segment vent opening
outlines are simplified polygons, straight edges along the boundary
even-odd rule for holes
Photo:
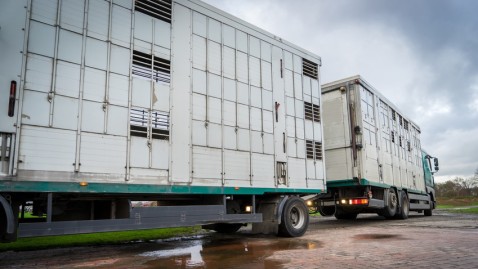
[[[308,102],[304,102],[305,119],[307,120],[311,120],[316,122],[320,122],[320,106]]]
[[[133,50],[133,59],[132,74],[136,76],[154,80],[154,81],[159,82],[170,83],[170,62],[169,60],[154,56],[139,51]]]
[[[148,120],[149,114],[147,110],[146,109],[136,108],[132,108],[130,114],[130,132],[132,136],[144,137],[147,138],[148,136]]]
[[[171,24],[171,18],[172,0],[135,0],[135,11],[137,11],[166,22]]]
[[[146,138],[151,137],[155,139],[169,140],[169,129],[170,121],[168,112],[154,111],[150,113],[147,109],[141,108],[131,108],[130,117],[130,134],[133,136],[143,137]],[[148,135],[148,126],[151,131],[151,136]]]
[[[322,151],[322,143],[317,141],[307,140],[306,141],[306,151],[307,159],[309,159],[322,160],[323,156]]]
[[[151,117],[152,115],[152,138],[155,139],[169,140],[169,113],[165,112],[155,111],[153,111]]]
[[[302,64],[303,62],[303,75],[307,76],[314,79],[318,79],[318,64],[308,60],[304,59],[303,58]]]

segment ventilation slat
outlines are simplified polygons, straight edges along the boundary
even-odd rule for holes
[[[320,106],[308,102],[304,102],[305,119],[307,120],[311,120],[316,122],[320,122]]]
[[[152,79],[158,82],[170,83],[170,71],[171,65],[169,60],[154,56],[138,51],[134,50],[133,53],[133,62],[132,73],[133,75],[149,79]]]
[[[135,10],[142,13],[166,22],[171,23],[171,14],[172,4],[171,0],[135,0]]]
[[[314,79],[318,79],[318,64],[305,59],[304,58],[302,62],[303,64],[303,75],[307,76]]]

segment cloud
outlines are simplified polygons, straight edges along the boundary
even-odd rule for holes
[[[294,1],[278,0],[265,0],[261,1],[245,0],[205,0],[209,3],[308,50],[322,57],[323,63],[321,70],[322,84],[349,76],[359,74],[397,106],[406,115],[420,126],[422,146],[431,154],[440,158],[441,170],[438,174],[440,179],[447,179],[456,175],[471,176],[478,166],[478,19],[476,12],[478,8],[478,1],[470,0],[451,1],[446,0],[398,1],[366,0],[359,1],[349,0]]]

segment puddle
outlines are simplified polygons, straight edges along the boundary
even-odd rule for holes
[[[359,234],[352,237],[356,240],[376,240],[393,239],[401,239],[401,237],[400,235],[392,234]]]
[[[320,248],[323,245],[318,241],[295,239],[271,238],[216,238],[212,239],[191,240],[182,242],[157,242],[159,250],[147,251],[137,255],[147,260],[142,266],[146,268],[248,268],[278,268],[280,264],[278,261],[268,260],[267,257],[273,255],[275,251],[286,250],[303,250]]]

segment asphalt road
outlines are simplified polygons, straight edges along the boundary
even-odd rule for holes
[[[373,214],[360,216],[356,221],[339,221],[334,218],[312,217],[308,232],[300,238],[278,238],[274,236],[256,235],[251,234],[247,226],[234,235],[224,235],[206,232],[193,237],[133,243],[110,246],[81,247],[20,252],[8,252],[0,253],[0,268],[245,268],[249,269],[264,268],[432,268],[478,268],[478,215],[453,214],[436,210],[431,218],[412,212],[408,220],[386,220]]]

